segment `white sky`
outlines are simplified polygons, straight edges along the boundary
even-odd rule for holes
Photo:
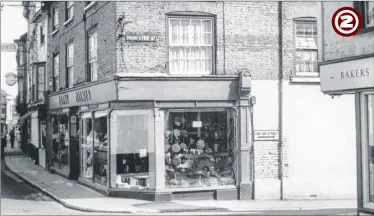
[[[23,15],[23,7],[7,6],[8,5],[21,5],[23,2],[7,2],[1,1],[1,5],[2,4],[6,5],[2,8],[1,15],[1,43],[14,43],[13,39],[18,39],[21,35],[27,32],[27,22]],[[16,53],[8,52],[1,52],[1,89],[5,90],[9,94],[16,96],[17,94],[17,85],[12,86],[8,86],[5,82],[4,75],[9,72],[13,72],[16,73],[17,66],[16,61]]]

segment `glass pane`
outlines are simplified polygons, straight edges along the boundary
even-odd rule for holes
[[[235,162],[236,158],[235,133],[235,127],[234,120],[231,116],[229,111],[223,111],[219,112],[170,112],[168,118],[167,129],[165,132],[165,174],[167,188],[202,187],[210,186],[231,185],[235,185]]]
[[[183,36],[182,35],[182,40],[181,44],[185,46],[188,46],[189,44],[189,39],[188,41],[189,37],[188,38],[189,34],[189,28],[190,20],[188,19],[182,19],[181,21]]]
[[[169,31],[170,31],[169,41],[170,45],[174,45],[178,44],[178,36],[179,26],[180,20],[178,19],[170,19],[170,27]]]
[[[107,157],[108,153],[108,144],[107,121],[107,114],[102,115],[103,113],[98,112],[94,114],[94,149],[93,147],[94,153],[94,164],[93,168],[94,172],[94,181],[99,184],[106,186],[107,184],[108,159]]]
[[[295,25],[296,31],[296,35],[304,35],[304,25],[299,23],[296,23]]]
[[[204,33],[212,33],[212,20],[202,20],[203,24]]]
[[[369,95],[367,96],[368,106],[368,150],[369,178],[369,202],[374,202],[374,95]]]
[[[366,27],[370,27],[374,26],[374,1],[367,1],[366,4]]]
[[[149,188],[149,158],[152,151],[149,146],[153,139],[152,132],[153,128],[149,128],[152,124],[150,120],[149,112],[131,111],[131,115],[126,111],[113,111],[111,118],[111,166],[111,188],[131,188],[142,189]]]
[[[86,114],[84,115],[86,116],[82,116],[82,121],[81,152],[81,177],[88,179],[92,179],[93,175],[93,138],[92,121],[91,117]]]
[[[52,118],[52,133],[53,151],[53,155],[52,159],[54,168],[55,168],[64,173],[69,173],[69,147],[68,118],[68,114],[63,114],[59,115],[53,115]]]
[[[202,44],[201,37],[202,39],[202,35],[201,20],[194,20],[196,19],[192,20],[192,29],[193,41],[193,45],[198,46],[196,45],[200,45]]]

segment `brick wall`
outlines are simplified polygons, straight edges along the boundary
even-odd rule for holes
[[[283,78],[288,81],[291,75],[292,76],[294,69],[294,57],[295,41],[294,36],[295,38],[294,27],[294,19],[297,18],[308,17],[312,17],[317,18],[318,12],[317,2],[287,1],[282,2],[283,6],[283,54]]]
[[[341,7],[348,6],[353,7],[353,2],[347,2],[323,2],[323,11],[324,44],[324,51],[325,61],[343,58],[362,55],[367,54],[374,53],[374,32],[362,33],[348,38],[342,37],[335,33],[331,26],[331,22],[332,16],[335,11]]]
[[[115,30],[115,2],[97,2],[90,9],[86,11],[86,27],[83,21],[85,2],[74,2],[74,19],[69,23],[64,26],[65,18],[65,2],[58,2],[53,5],[53,7],[58,7],[59,11],[59,31],[52,36],[52,19],[49,19],[48,36],[50,42],[48,46],[48,68],[49,90],[52,89],[53,63],[53,53],[59,52],[60,70],[60,87],[65,88],[66,82],[66,47],[69,42],[74,42],[74,84],[76,85],[85,82],[86,76],[86,51],[85,47],[86,39],[86,32],[97,29],[98,34],[98,73],[99,79],[114,74],[115,70],[115,42],[113,33]]]
[[[278,12],[278,3],[274,2],[117,2],[117,18],[125,14],[125,21],[132,21],[125,26],[124,33],[151,33],[158,36],[157,42],[127,42],[121,39],[117,43],[117,72],[142,73],[166,73],[167,51],[167,45],[166,37],[167,33],[166,14],[170,12],[187,11],[203,12],[212,14],[216,16],[216,70],[217,74],[235,74],[240,70],[244,68],[250,68],[255,79],[276,79],[278,56],[277,52],[278,46],[277,40],[278,30],[277,16]]]

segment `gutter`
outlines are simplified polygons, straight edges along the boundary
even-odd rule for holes
[[[284,199],[283,194],[283,162],[284,164],[283,157],[283,135],[282,131],[283,127],[283,24],[282,1],[278,1],[278,20],[279,38],[278,42],[279,50],[278,54],[279,56],[279,63],[278,68],[279,72],[278,81],[278,125],[279,136],[278,139],[279,159],[279,169],[278,173],[280,181],[280,199],[282,200]]]

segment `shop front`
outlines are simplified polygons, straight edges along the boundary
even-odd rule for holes
[[[252,199],[252,183],[250,173],[250,161],[251,133],[249,111],[250,77],[247,73],[237,77],[174,78],[170,77],[155,78],[151,77],[120,77],[97,84],[51,95],[49,103],[52,126],[52,169],[71,177],[74,166],[78,182],[105,192],[110,196],[128,197],[151,200],[166,200],[190,198],[227,199]],[[57,155],[65,155],[63,160]],[[66,135],[61,138],[62,130]]]
[[[357,151],[357,188],[358,212],[362,214],[363,213],[374,214],[374,57],[371,57],[335,63],[327,63],[320,65],[321,77],[321,89],[323,93],[333,95],[354,94],[355,96],[356,123]]]

